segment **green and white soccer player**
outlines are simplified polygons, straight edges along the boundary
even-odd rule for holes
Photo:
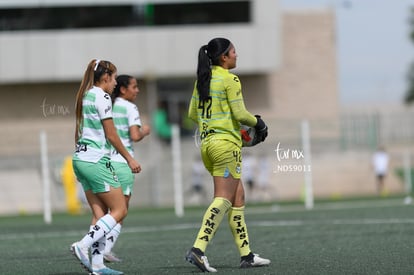
[[[150,134],[150,127],[147,125],[142,125],[140,115],[138,108],[134,102],[137,96],[140,91],[138,87],[137,81],[134,77],[127,75],[120,75],[116,78],[117,84],[112,94],[113,110],[112,109],[114,123],[122,143],[131,155],[134,156],[133,142],[137,142],[141,140],[146,136]],[[123,191],[127,206],[128,208],[130,199],[132,195],[133,187],[135,178],[124,158],[114,147],[111,152],[111,162],[116,172]],[[111,251],[117,240],[122,228],[122,220],[106,235],[106,243],[104,255],[104,259],[109,262],[118,262],[121,260]]]

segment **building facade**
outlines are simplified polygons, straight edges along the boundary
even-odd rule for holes
[[[40,179],[32,176],[37,173],[39,148],[38,133],[42,130],[47,132],[52,165],[59,167],[59,160],[73,151],[74,115],[75,95],[88,62],[95,58],[110,60],[117,66],[119,74],[130,74],[137,78],[141,92],[136,100],[145,123],[151,123],[151,114],[161,103],[165,103],[170,117],[184,118],[195,78],[198,49],[214,37],[227,37],[235,44],[238,55],[238,66],[234,71],[241,79],[247,108],[255,114],[261,114],[269,125],[270,133],[267,141],[258,151],[269,152],[270,159],[278,142],[296,141],[300,139],[298,128],[302,119],[323,120],[324,125],[321,130],[311,132],[323,138],[338,138],[338,98],[336,64],[335,17],[331,10],[282,12],[276,0],[210,1],[122,0],[118,1],[100,0],[81,1],[49,0],[1,0],[0,5],[0,91],[2,98],[0,113],[0,126],[7,131],[0,146],[0,178],[14,178],[16,189],[33,180],[40,185]],[[171,204],[171,184],[165,185],[171,177],[170,158],[166,148],[159,144],[154,133],[148,139],[137,145],[137,159],[146,161],[143,166],[145,171],[140,176],[140,192],[135,196],[138,204]],[[188,172],[192,157],[198,150],[192,141],[183,142],[183,169]],[[274,174],[269,177],[270,182],[298,181],[297,176],[280,179]],[[286,190],[286,197],[301,193],[295,189]],[[157,159],[153,159],[153,147],[162,152]],[[105,14],[111,10],[115,21]],[[26,164],[23,172],[21,166],[22,160]],[[51,18],[48,22],[37,18]],[[189,185],[187,177],[183,185]],[[277,196],[284,196],[282,191]]]

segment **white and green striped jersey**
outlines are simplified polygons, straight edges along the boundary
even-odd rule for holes
[[[100,88],[93,86],[90,90],[86,92],[82,101],[82,108],[83,122],[81,126],[81,131],[76,150],[74,154],[73,159],[97,163],[103,156],[110,156],[110,143],[107,141],[103,127],[102,120],[112,118],[112,104],[110,96]]]
[[[123,144],[130,154],[134,157],[133,142],[130,137],[130,127],[134,125],[141,127],[141,122],[139,112],[137,106],[131,102],[123,98],[117,97],[113,105],[113,118],[116,129],[119,136]],[[112,148],[111,153],[111,161],[120,162],[126,163],[126,160],[117,152],[115,148]]]

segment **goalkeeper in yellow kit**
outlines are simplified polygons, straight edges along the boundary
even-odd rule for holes
[[[186,254],[186,260],[195,265],[203,272],[216,272],[217,270],[209,265],[208,260],[204,253],[209,243],[213,237],[222,220],[226,215],[236,244],[241,255],[240,267],[244,268],[270,265],[270,260],[262,258],[257,254],[252,253],[244,216],[244,189],[241,180],[241,151],[242,143],[240,131],[240,123],[257,129],[253,145],[264,141],[267,135],[267,126],[259,116],[255,116],[246,110],[243,99],[240,80],[237,76],[228,71],[236,67],[237,54],[233,45],[227,38],[216,38],[200,48],[198,58],[197,79],[189,107],[189,117],[198,124],[201,142],[201,154],[205,167],[213,177],[214,185],[214,199],[207,209],[203,217],[202,224],[192,248]]]

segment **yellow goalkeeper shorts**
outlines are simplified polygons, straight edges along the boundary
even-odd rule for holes
[[[226,140],[217,139],[213,139],[208,142],[203,142],[201,146],[201,154],[203,162],[206,168],[212,176],[227,177],[231,176],[236,179],[240,179],[241,175],[241,148],[233,142]]]

